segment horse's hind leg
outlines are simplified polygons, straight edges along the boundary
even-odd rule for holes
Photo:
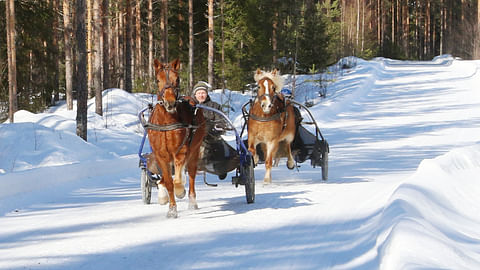
[[[189,177],[189,209],[194,210],[198,209],[198,207],[196,199],[195,184],[195,180],[197,169],[197,163],[193,161],[197,159],[193,159],[187,166],[188,173]]]
[[[291,144],[290,142],[286,142],[287,156],[288,157],[287,164],[287,168],[291,170],[295,168],[295,161],[294,161],[291,149]]]
[[[162,174],[162,179],[158,181],[157,180],[158,194],[158,202],[160,205],[164,205],[168,203],[169,199],[168,192],[165,186],[164,176]]]

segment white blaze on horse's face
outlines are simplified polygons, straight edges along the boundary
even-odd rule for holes
[[[264,80],[263,82],[263,86],[265,90],[265,93],[261,101],[261,106],[264,113],[268,114],[270,111],[272,107],[272,101],[270,97],[272,89],[270,89],[269,81],[268,80]]]

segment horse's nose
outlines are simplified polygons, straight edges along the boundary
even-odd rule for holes
[[[164,102],[164,105],[167,112],[174,112],[175,110],[175,102]]]

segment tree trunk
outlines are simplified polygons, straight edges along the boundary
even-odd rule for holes
[[[142,56],[141,35],[141,0],[136,0],[136,17],[135,15],[136,22],[135,26],[136,26],[135,36],[136,40],[135,44],[136,48],[135,59],[135,70],[136,78],[141,78],[143,77],[142,72]]]
[[[188,10],[189,30],[189,66],[188,70],[189,76],[189,89],[193,91],[194,81],[193,67],[194,65],[194,37],[193,39],[194,34],[194,30],[193,25],[194,27],[193,20],[193,0],[188,0],[188,6],[189,12]]]
[[[214,61],[214,7],[214,0],[208,0],[208,82],[213,88],[214,78],[214,71],[213,67]]]
[[[475,50],[474,59],[480,59],[480,1],[477,1],[477,19],[475,44]]]
[[[54,77],[52,97],[51,104],[54,105],[59,99],[59,72],[61,63],[61,59],[59,53],[59,45],[58,45],[60,37],[59,24],[59,17],[56,15],[59,14],[59,0],[53,0],[52,3],[54,12],[53,31],[54,31],[53,36],[52,42],[53,56],[55,62]]]
[[[148,36],[148,78],[152,78],[154,77],[153,70],[153,55],[154,51],[153,44],[153,0],[148,0],[148,14],[147,18]]]
[[[224,93],[226,87],[225,76],[225,49],[224,42],[225,44],[224,35],[224,12],[223,14],[224,6],[224,0],[220,0],[221,18],[221,53],[222,73],[222,93]]]
[[[73,49],[72,44],[73,30],[73,26],[71,22],[70,0],[63,0],[63,9],[64,31],[64,40],[65,62],[65,82],[67,110],[73,110],[73,85],[72,87],[73,79]]]
[[[9,99],[9,117],[10,123],[14,123],[14,113],[18,110],[17,99],[17,94],[16,61],[16,48],[15,41],[16,43],[15,20],[15,15],[14,0],[6,0],[6,9],[7,43],[8,71],[8,77]]]
[[[102,52],[103,74],[103,89],[107,89],[111,87],[110,83],[110,79],[109,56],[109,34],[110,30],[109,27],[109,0],[102,0],[102,40],[103,38],[102,47]]]
[[[167,19],[166,17],[168,13],[167,9],[168,7],[168,0],[162,0],[161,4],[160,21],[160,32],[162,36],[161,35],[160,42],[160,54],[161,62],[167,62],[168,60],[166,54],[167,43],[166,40],[167,40],[166,35],[167,32],[166,27],[166,23]]]
[[[76,75],[77,105],[76,128],[76,134],[87,142],[87,90],[87,52],[86,41],[85,14],[86,5],[85,0],[76,0],[76,40],[77,44],[76,49]]]
[[[273,7],[274,9],[274,14],[272,24],[272,45],[273,55],[272,59],[273,65],[276,65],[277,61],[277,48],[278,50],[277,37],[278,25],[279,17],[279,13],[278,9],[279,9],[277,1],[274,1]]]
[[[100,1],[96,0],[93,3],[93,18],[92,31],[94,46],[93,57],[94,61],[93,70],[93,86],[95,94],[95,112],[99,115],[103,115],[102,100],[102,94],[103,86],[101,77],[102,73],[102,62],[101,55],[102,49],[100,40],[101,34],[102,36],[101,30],[100,7]]]
[[[132,91],[132,62],[131,64],[132,58],[132,49],[131,42],[132,38],[131,21],[131,11],[132,13],[131,6],[131,0],[126,0],[126,5],[125,28],[125,79],[124,77],[125,83],[125,89],[126,91],[131,93]]]
[[[87,18],[87,75],[87,81],[88,97],[90,98],[95,96],[95,90],[93,86],[93,56],[94,58],[93,51],[93,37],[92,20],[93,16],[92,7],[92,1],[99,1],[97,0],[86,0],[87,2],[87,12],[86,10]]]

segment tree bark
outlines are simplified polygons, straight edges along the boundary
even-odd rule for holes
[[[92,1],[99,1],[97,0],[86,0],[87,6],[87,12],[86,10],[87,18],[87,81],[88,97],[90,98],[95,96],[95,91],[93,85],[93,56],[94,58],[93,51],[93,31],[92,20],[93,16],[92,7]]]
[[[93,56],[94,61],[93,70],[93,86],[95,94],[95,112],[99,115],[103,115],[102,100],[102,94],[103,86],[101,77],[102,73],[102,66],[101,51],[102,53],[101,41],[100,39],[102,34],[101,31],[100,6],[99,0],[95,0],[93,3],[93,19],[92,32],[94,45]]]
[[[110,49],[109,40],[109,31],[110,33],[109,24],[109,0],[102,0],[102,53],[103,75],[103,89],[107,89],[111,87],[110,82],[110,75],[109,54],[109,47]]]
[[[480,1],[477,1],[477,19],[475,44],[475,50],[474,59],[480,59]]]
[[[53,31],[53,38],[52,42],[53,56],[55,63],[53,88],[51,104],[54,105],[59,99],[59,87],[60,89],[59,80],[59,75],[61,60],[59,53],[59,45],[58,45],[60,37],[59,24],[59,16],[56,14],[59,14],[59,0],[53,0],[52,3],[54,12]]]
[[[8,69],[8,77],[9,99],[9,117],[10,123],[14,123],[14,113],[18,110],[17,99],[17,93],[16,60],[16,48],[15,15],[15,6],[14,0],[7,0],[5,5],[6,7],[7,45]]]
[[[168,6],[168,0],[162,0],[161,4],[160,21],[160,32],[162,36],[161,35],[160,42],[160,54],[161,62],[166,62],[168,61],[166,53],[167,49],[167,40],[166,36],[167,30],[166,21],[167,23],[167,17],[166,19],[168,12],[167,10]]]
[[[147,18],[148,36],[148,78],[152,78],[154,77],[153,70],[153,60],[154,62],[153,55],[154,51],[153,44],[153,0],[148,0],[148,14]]]
[[[136,26],[135,36],[136,40],[135,44],[136,48],[135,59],[135,70],[136,78],[141,78],[143,77],[142,72],[142,47],[141,42],[142,44],[141,35],[141,0],[136,0],[136,15],[135,17],[136,21],[135,28]]]
[[[193,70],[194,62],[194,38],[193,10],[193,0],[188,0],[188,7],[189,33],[189,66],[188,70],[189,76],[189,89],[193,91],[194,81],[194,68]]]
[[[73,49],[72,44],[73,30],[73,26],[71,22],[70,0],[63,0],[63,9],[64,31],[64,40],[65,62],[65,86],[66,96],[67,110],[73,110],[73,84],[72,86],[73,80]]]
[[[272,24],[272,45],[273,55],[272,59],[273,65],[276,65],[277,61],[277,49],[278,51],[277,39],[278,23],[279,19],[278,2],[276,1],[275,0],[273,6],[274,10],[274,14]]]
[[[131,93],[132,91],[132,73],[131,68],[132,70],[132,49],[131,42],[132,38],[131,21],[131,11],[132,13],[131,6],[131,0],[126,0],[126,5],[125,28],[125,79],[124,77],[125,83],[125,89],[126,91]]]
[[[87,52],[86,41],[85,14],[86,5],[85,0],[76,0],[76,40],[77,44],[76,49],[76,79],[77,101],[76,131],[77,135],[86,141],[87,141],[87,91]]]
[[[213,88],[214,78],[214,71],[213,67],[214,61],[214,0],[208,0],[208,82]]]

